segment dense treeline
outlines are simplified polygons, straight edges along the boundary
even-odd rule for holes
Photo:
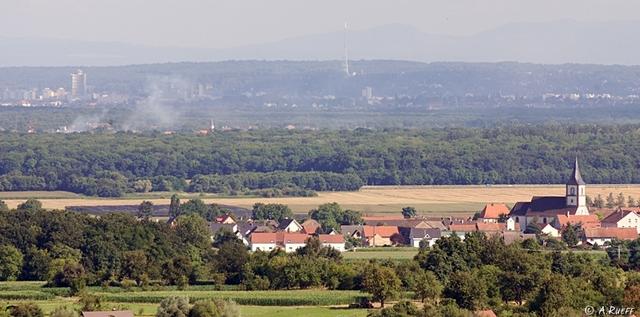
[[[639,158],[633,154],[640,152],[640,125],[620,126],[535,126],[482,129],[460,128],[378,131],[360,129],[349,131],[296,131],[266,130],[225,132],[206,137],[182,134],[166,136],[159,134],[58,134],[36,135],[0,134],[0,191],[33,190],[65,190],[92,195],[117,196],[130,191],[177,190],[235,192],[259,188],[290,185],[304,190],[353,190],[363,185],[432,184],[470,184],[563,183],[570,171],[572,159],[579,155],[584,178],[591,183],[640,183]],[[185,181],[196,180],[190,185]]]
[[[110,215],[97,218],[68,212],[42,210],[37,201],[31,200],[12,211],[0,206],[0,280],[48,280],[50,285],[69,287],[72,295],[81,292],[86,285],[118,286],[128,289],[135,287],[174,285],[184,288],[194,283],[206,281],[219,285],[232,284],[241,289],[254,290],[323,288],[361,290],[368,299],[383,304],[394,299],[409,299],[410,294],[424,303],[423,309],[403,300],[392,307],[372,312],[370,316],[466,316],[472,311],[491,308],[501,316],[580,316],[585,306],[639,308],[640,275],[637,271],[640,266],[640,240],[626,243],[613,241],[607,255],[554,251],[531,239],[506,245],[499,236],[488,236],[479,232],[467,234],[463,242],[457,235],[441,238],[432,249],[423,248],[411,261],[345,261],[339,252],[331,248],[322,247],[317,239],[308,239],[306,246],[291,254],[276,250],[269,252],[249,252],[246,246],[231,233],[217,233],[212,243],[205,220],[197,213],[182,214],[176,220],[175,226],[135,218],[129,215]],[[362,300],[361,306],[368,306],[367,300]]]

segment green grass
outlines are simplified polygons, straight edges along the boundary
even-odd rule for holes
[[[31,198],[38,199],[75,199],[85,197],[75,193],[63,191],[26,191],[6,192],[0,191],[0,199],[27,199]]]
[[[250,306],[241,306],[241,313],[243,317],[287,317],[294,316],[317,317],[363,317],[367,315],[367,309],[348,309],[332,307],[272,307]]]
[[[344,252],[342,257],[346,260],[358,260],[381,259],[406,260],[414,259],[413,258],[418,252],[418,248],[373,248],[371,249],[359,249],[354,252]]]
[[[132,303],[157,303],[166,297],[175,296],[181,296],[188,297],[193,301],[200,299],[215,298],[232,300],[241,305],[270,306],[316,306],[345,305],[355,302],[357,298],[363,296],[362,292],[354,291],[303,290],[252,291],[199,291],[188,290],[184,291],[154,291],[113,293],[109,292],[93,292],[109,302]]]

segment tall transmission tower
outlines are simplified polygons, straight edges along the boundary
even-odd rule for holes
[[[344,24],[344,62],[343,69],[345,72],[347,76],[351,76],[351,73],[349,67],[348,43],[348,25],[346,21]]]

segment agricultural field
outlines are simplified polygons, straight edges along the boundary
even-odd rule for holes
[[[305,213],[323,203],[336,202],[345,208],[359,210],[367,214],[398,213],[402,207],[411,206],[415,207],[419,213],[437,216],[453,214],[468,215],[479,210],[487,202],[498,202],[512,204],[521,200],[528,200],[533,196],[564,195],[564,185],[496,185],[494,186],[369,186],[355,192],[320,192],[317,197],[292,197],[272,198],[250,197],[223,197],[211,195],[184,194],[184,199],[199,197],[208,203],[216,203],[248,208],[257,202],[288,204],[296,213]],[[106,199],[80,196],[72,193],[58,192],[0,192],[0,198],[6,201],[10,207],[15,207],[28,197],[41,199],[45,208],[54,209],[62,209],[67,206],[124,205],[138,204],[145,199],[157,204],[168,204],[171,193],[160,193],[138,194],[116,199]],[[621,192],[626,196],[640,198],[640,185],[588,185],[587,194],[594,197],[599,194],[604,197],[610,193],[616,194]]]
[[[98,295],[102,298],[104,310],[119,309],[132,310],[136,316],[154,316],[160,301],[167,297],[173,296],[188,297],[193,301],[198,299],[209,298],[231,299],[239,303],[242,316],[247,317],[259,316],[264,317],[297,316],[323,317],[328,316],[358,317],[367,315],[366,309],[347,309],[347,305],[365,294],[355,291],[301,290],[275,291],[217,291],[211,286],[193,286],[186,290],[177,290],[171,287],[161,290],[144,291],[140,289],[128,291],[118,288],[103,289],[98,287],[89,287],[87,292]],[[0,309],[13,304],[29,301],[38,304],[47,315],[57,307],[65,306],[79,309],[78,297],[64,297],[68,290],[60,288],[43,288],[41,282],[0,282]]]

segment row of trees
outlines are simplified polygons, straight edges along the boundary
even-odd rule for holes
[[[640,199],[636,199],[630,195],[625,198],[625,194],[621,193],[614,197],[614,193],[610,193],[604,198],[599,194],[593,199],[589,196],[587,196],[587,205],[598,208],[611,208],[618,207],[622,208],[627,207],[640,207]]]
[[[513,184],[520,183],[539,184],[564,183],[571,171],[573,159],[579,154],[584,178],[591,183],[640,183],[639,159],[625,154],[640,151],[637,141],[639,125],[607,126],[584,126],[570,125],[485,128],[444,128],[440,129],[373,131],[361,129],[350,131],[286,131],[274,130],[238,131],[219,134],[214,139],[183,134],[171,135],[118,133],[114,134],[32,135],[4,134],[0,141],[0,190],[67,190],[91,195],[118,196],[128,191],[179,190],[230,192],[277,187],[281,190],[288,187],[306,190],[356,190],[362,185],[435,184]]]

